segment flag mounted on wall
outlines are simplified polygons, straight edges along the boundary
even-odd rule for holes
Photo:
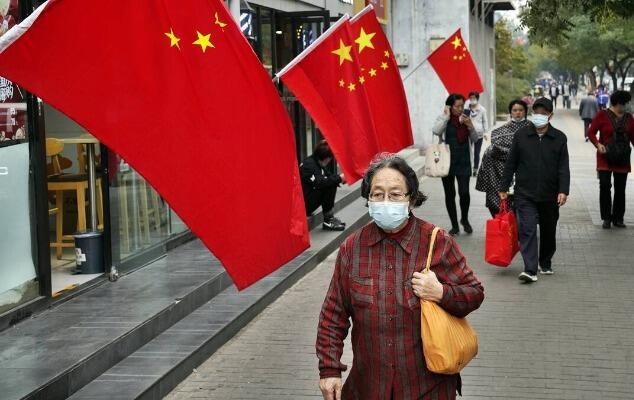
[[[458,93],[468,97],[468,93],[472,91],[476,91],[481,94],[484,91],[478,71],[459,29],[455,33],[450,36],[434,51],[428,56],[428,60],[436,72],[446,89],[448,93]]]
[[[16,82],[71,118],[130,163],[160,194],[221,262],[239,289],[245,288],[292,259],[309,246],[307,224],[295,154],[294,134],[288,115],[270,78],[221,0],[114,1],[49,0],[0,39],[0,75]]]

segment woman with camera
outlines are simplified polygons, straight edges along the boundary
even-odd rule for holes
[[[470,201],[469,182],[472,175],[469,138],[477,140],[476,133],[469,115],[470,110],[464,110],[465,98],[462,94],[453,94],[448,95],[442,114],[438,116],[432,129],[433,133],[438,136],[449,145],[451,156],[450,168],[448,176],[442,178],[446,206],[452,226],[448,232],[451,236],[459,234],[459,228],[455,201],[456,191],[456,181],[458,186],[458,193],[460,200],[461,217],[460,222],[465,232],[469,234],[473,231],[468,219]]]

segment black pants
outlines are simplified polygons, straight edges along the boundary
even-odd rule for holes
[[[557,96],[551,96],[551,100],[553,103],[553,107],[556,108],[557,108]]]
[[[325,219],[333,216],[333,211],[337,186],[332,186],[332,187],[321,189],[316,189],[304,195],[306,210],[307,215],[311,215],[315,210],[321,206]]]
[[[585,118],[583,119],[584,123],[584,137],[587,138],[588,136],[588,129],[592,120],[593,119]]]
[[[625,192],[627,177],[627,173],[618,173],[610,171],[599,171],[600,191],[600,207],[601,219],[605,221],[618,222],[622,223],[624,219],[625,209]],[[612,173],[614,176],[614,197],[612,201],[611,191],[612,183]]]
[[[477,170],[479,166],[480,160],[480,154],[483,141],[483,139],[481,138],[474,142],[474,170]]]
[[[455,201],[456,191],[454,180],[457,180],[458,184],[458,193],[460,198],[461,220],[468,220],[468,213],[470,202],[470,195],[469,188],[470,176],[461,176],[449,175],[449,176],[442,178],[442,180],[445,196],[445,203],[451,222],[453,228],[457,228],[458,224],[457,213]]]
[[[545,268],[551,268],[551,260],[556,250],[556,228],[559,215],[559,208],[556,200],[545,202],[536,202],[526,198],[517,196],[515,203],[518,218],[520,247],[521,252],[524,262],[524,271],[533,275],[537,274],[538,264]],[[537,239],[537,226],[539,223],[539,249]]]

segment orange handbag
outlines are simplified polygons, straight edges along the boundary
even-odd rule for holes
[[[441,374],[455,374],[460,372],[476,355],[478,351],[478,343],[477,334],[465,318],[459,318],[452,315],[447,312],[435,302],[421,299],[421,333],[424,357],[428,369],[433,372]],[[432,233],[426,265],[423,274],[429,271],[436,238],[439,228],[435,227]]]

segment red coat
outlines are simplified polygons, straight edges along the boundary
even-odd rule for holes
[[[609,118],[607,110],[600,110],[591,123],[588,129],[588,137],[595,147],[600,143],[604,145],[607,145],[614,131],[614,128]],[[605,156],[597,151],[597,170],[604,170],[622,173],[627,173],[631,172],[631,165],[629,164],[621,166],[613,166],[609,165]],[[625,128],[632,144],[634,144],[634,119],[631,114],[625,112],[625,117],[627,120]],[[599,133],[599,137],[597,139],[597,133]]]

